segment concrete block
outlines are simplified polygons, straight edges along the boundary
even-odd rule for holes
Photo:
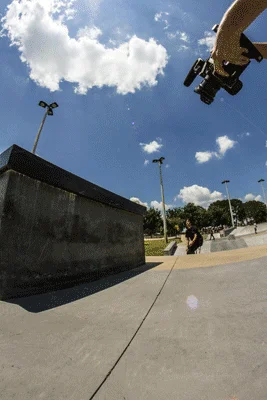
[[[143,222],[146,208],[84,180],[14,145],[0,156],[0,299],[25,296],[73,286],[78,283],[96,280],[108,275],[132,269],[145,264],[145,256]]]

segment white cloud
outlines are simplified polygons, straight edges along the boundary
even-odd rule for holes
[[[244,197],[244,201],[254,201],[252,200],[258,201],[262,201],[262,196],[260,195],[255,196],[251,193],[249,194],[248,194]]]
[[[189,46],[182,45],[178,48],[178,52],[185,50],[188,50],[189,48]]]
[[[161,213],[162,219],[163,217],[163,209],[162,202],[159,203],[159,202],[155,200],[156,201],[151,201],[150,206],[150,207],[160,211]],[[140,199],[133,197],[129,200],[132,201],[138,204],[145,206],[147,208],[148,208],[148,204],[146,201],[145,203],[140,200]],[[165,211],[166,211],[174,206],[170,205],[165,204]]]
[[[95,26],[91,27],[93,28],[88,27],[82,28],[78,30],[77,36],[78,38],[87,37],[93,40],[98,38],[98,36],[102,35],[102,31],[98,28]]]
[[[188,35],[184,32],[180,32],[180,38],[182,41],[189,42],[189,39]]]
[[[207,46],[207,52],[213,51],[212,50],[213,48],[215,43],[216,37],[216,35],[217,34],[206,31],[205,30],[204,35],[205,37],[197,41],[201,45]]]
[[[143,151],[149,154],[151,154],[155,152],[159,152],[159,151],[163,145],[158,143],[157,141],[153,141],[148,144],[140,143],[140,146],[143,146]]]
[[[168,32],[167,35],[170,40],[175,39],[177,36],[177,31],[176,33],[172,33]]]
[[[172,40],[173,39],[177,38],[179,36],[180,41],[181,40],[189,43],[190,41],[188,35],[184,32],[182,32],[178,30],[174,33],[167,33],[168,38]]]
[[[116,87],[118,94],[126,95],[140,89],[145,85],[152,87],[157,85],[156,75],[164,75],[163,70],[166,66],[169,58],[166,49],[152,38],[147,41],[140,39],[135,35],[128,41],[115,48],[107,48],[96,39],[103,33],[98,27],[85,27],[79,30],[77,38],[71,38],[64,21],[72,19],[75,14],[73,6],[75,0],[21,0],[20,2],[13,0],[7,8],[6,14],[1,20],[3,28],[0,36],[8,36],[11,42],[11,46],[17,46],[20,53],[20,59],[28,65],[30,78],[40,86],[48,89],[52,92],[60,90],[59,85],[63,80],[77,85],[74,90],[75,93],[85,95],[90,88],[95,87],[103,88],[103,86]]]
[[[226,136],[222,136],[216,139],[216,143],[218,144],[219,148],[219,153],[223,156],[225,155],[226,151],[227,151],[235,146],[234,145],[238,142],[236,142],[228,138],[228,136],[224,135]]]
[[[203,163],[207,162],[214,156],[214,152],[207,151],[205,152],[197,152],[195,155],[195,157],[198,163]]]
[[[250,201],[255,199],[255,196],[252,194],[247,194],[244,199],[246,200],[244,201]]]
[[[108,43],[109,43],[114,46],[118,45],[117,44],[117,41],[110,39],[109,39]]]
[[[141,200],[137,198],[133,197],[129,199],[131,200],[130,201],[134,202],[138,204],[146,207],[147,209],[148,207],[148,203],[145,203],[141,202]]]
[[[156,201],[151,201],[150,206],[155,209],[160,211],[161,213],[162,219],[163,217],[163,206],[162,204],[164,203],[160,202],[160,203]],[[165,204],[165,211],[167,211],[167,210],[172,208],[173,206],[174,205],[169,205]]]
[[[213,158],[217,158],[219,159],[223,157],[228,150],[234,147],[237,142],[230,139],[229,138],[227,135],[219,137],[215,140],[219,148],[219,153],[215,152],[208,151],[202,152],[196,152],[195,157],[198,163],[204,163],[209,161]]]
[[[248,132],[246,132],[244,133],[236,135],[241,138],[250,136],[250,133]]]
[[[181,189],[179,194],[175,199],[175,200],[179,198],[184,202],[182,203],[187,203],[191,202],[195,204],[195,205],[199,205],[205,208],[206,208],[213,202],[219,200],[223,200],[223,194],[217,191],[212,192],[207,188],[196,185],[192,185],[191,187],[185,187]]]
[[[169,25],[168,26],[168,22],[165,18],[165,21],[162,16],[164,14],[168,16],[170,14],[167,12],[162,12],[155,14],[154,19],[156,22],[160,22],[162,21],[164,22],[166,26],[165,25],[164,30],[167,29],[168,29]]]

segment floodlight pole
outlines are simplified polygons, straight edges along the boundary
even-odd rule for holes
[[[164,234],[164,239],[166,244],[168,243],[167,232],[166,216],[165,209],[165,203],[164,196],[163,183],[161,167],[162,161],[163,160],[166,158],[162,157],[158,160],[153,160],[153,162],[158,162],[160,171],[160,182],[161,188],[162,200],[163,212],[163,216]]]
[[[227,183],[231,181],[228,180],[226,180],[221,183],[224,184],[225,182],[227,194],[229,203],[230,212],[232,224],[232,227],[236,226],[234,224],[233,214],[231,205],[230,198],[228,190]]]
[[[35,141],[34,146],[32,152],[34,155],[36,150],[36,149],[39,139],[44,123],[47,116],[48,115],[53,115],[53,108],[57,108],[58,106],[59,105],[55,102],[49,105],[45,102],[40,100],[39,105],[40,106],[44,108],[47,108],[47,110],[44,116],[38,132]]]
[[[261,183],[263,193],[264,199],[264,201],[267,208],[267,206],[266,197],[264,187],[263,185],[264,179],[261,179],[257,182],[260,183]]]
[[[262,179],[261,179],[257,182],[260,183],[261,183],[263,193],[265,205],[267,209],[267,205],[265,192],[263,184],[263,182],[266,180]]]
[[[46,111],[41,124],[35,140],[34,146],[32,152],[34,155],[36,150],[36,149],[39,139],[44,123],[48,114],[49,109],[49,107]]]

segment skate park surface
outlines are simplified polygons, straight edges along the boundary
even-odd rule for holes
[[[35,400],[39,399],[60,400],[137,400],[163,399],[184,400],[192,399],[205,400],[267,400],[267,244],[234,250],[186,256],[146,257],[146,264],[133,270],[67,289],[0,302],[1,323],[0,332],[1,355],[0,364],[0,397],[5,400]]]
[[[232,240],[229,239],[229,237],[221,238],[219,233],[214,233],[215,240],[209,240],[210,235],[208,235],[208,240],[204,240],[203,244],[200,251],[203,254],[213,252],[222,252],[220,251],[239,249],[248,247],[253,246],[261,245],[267,243],[267,223],[263,223],[258,225],[257,234],[255,234],[254,226],[250,226],[240,227],[236,228],[231,234]],[[174,256],[186,256],[186,241],[184,235],[182,237],[182,242],[178,244],[174,254]]]

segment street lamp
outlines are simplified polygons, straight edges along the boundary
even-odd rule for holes
[[[266,198],[264,188],[263,183],[265,180],[264,179],[260,179],[258,182],[259,184],[260,182],[262,187],[264,199],[266,207],[267,207]]]
[[[164,195],[163,184],[161,168],[161,164],[163,164],[163,162],[162,161],[166,158],[162,157],[161,158],[157,160],[158,159],[153,160],[153,164],[154,163],[158,162],[160,171],[160,179],[161,189],[162,199],[163,211],[163,215],[164,233],[164,237],[166,245],[168,243],[167,234],[166,218],[165,211],[165,206]]]
[[[232,209],[231,205],[230,198],[228,190],[227,183],[231,182],[229,180],[225,180],[221,183],[226,185],[226,189],[228,197],[229,205],[230,212],[232,224],[232,227],[234,227],[234,222]]]
[[[44,123],[47,115],[53,116],[53,109],[58,107],[58,104],[55,102],[49,105],[43,101],[40,101],[38,105],[44,108],[48,107],[47,108],[47,110],[45,114],[41,124],[35,140],[34,146],[32,152],[34,155],[36,150],[36,149],[39,139]]]

